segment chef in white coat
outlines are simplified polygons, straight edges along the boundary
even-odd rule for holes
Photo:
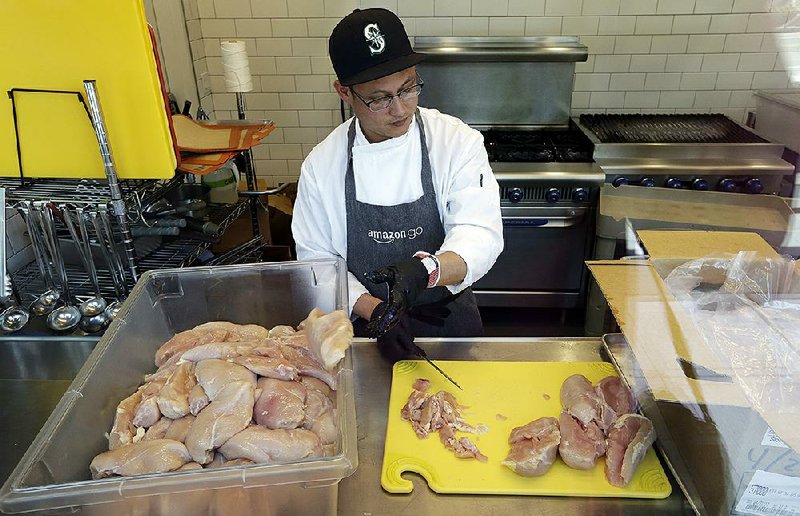
[[[415,67],[426,56],[413,52],[401,20],[387,9],[355,10],[339,22],[329,38],[329,54],[338,79],[332,84],[343,102],[350,105],[355,116],[342,124],[312,150],[302,165],[292,225],[298,259],[343,257],[348,265],[349,304],[357,336],[376,336],[381,350],[393,358],[414,354],[414,336],[481,336],[483,327],[471,285],[487,273],[504,247],[498,185],[489,165],[481,134],[454,117],[417,105],[424,84]]]

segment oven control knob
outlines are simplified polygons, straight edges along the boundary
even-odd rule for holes
[[[586,202],[589,197],[589,191],[583,188],[576,188],[573,193],[572,197],[573,201],[579,203]]]
[[[734,192],[736,189],[736,181],[730,178],[725,178],[720,181],[718,187],[719,190],[725,192]]]
[[[696,178],[692,181],[691,185],[693,190],[699,190],[704,191],[709,189],[708,181],[702,178]]]
[[[555,203],[559,201],[561,197],[560,193],[558,188],[551,188],[546,191],[545,196],[545,200],[549,203]]]
[[[668,178],[666,182],[665,183],[665,187],[670,188],[676,189],[680,189],[683,188],[683,184],[681,180],[673,177],[674,178]]]
[[[656,183],[654,178],[650,177],[643,177],[639,182],[640,186],[649,187],[654,187]]]
[[[745,191],[749,194],[758,194],[762,193],[764,188],[762,183],[761,183],[760,179],[756,178],[749,178],[745,183],[744,187]]]
[[[517,203],[521,201],[524,197],[522,189],[518,188],[513,188],[509,190],[507,198],[512,203]]]
[[[626,185],[629,185],[630,183],[629,179],[628,179],[624,177],[618,177],[613,180],[612,184],[614,187],[618,187]]]

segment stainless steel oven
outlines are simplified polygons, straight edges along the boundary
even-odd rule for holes
[[[419,103],[458,117],[482,133],[492,169],[500,185],[505,247],[493,269],[473,286],[480,305],[486,307],[540,307],[571,308],[582,306],[588,277],[584,261],[591,257],[598,192],[605,177],[592,161],[593,144],[569,118],[575,62],[586,60],[589,50],[574,37],[522,37],[518,38],[415,38],[415,49],[430,56],[417,68],[427,87]]]

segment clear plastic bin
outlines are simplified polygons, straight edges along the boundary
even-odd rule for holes
[[[156,349],[173,334],[207,321],[224,320],[242,324],[253,323],[269,327],[281,324],[298,325],[314,307],[329,311],[347,306],[346,264],[339,260],[313,261],[165,270],[145,273],[132,291],[117,320],[109,328],[0,492],[0,510],[13,513],[38,511],[50,514],[180,514],[184,515],[281,514],[336,514],[338,482],[353,473],[357,466],[356,424],[351,355],[348,351],[338,371],[337,422],[340,433],[337,455],[285,464],[261,465],[94,480],[90,479],[89,464],[95,455],[107,449],[106,433],[111,428],[117,404],[143,382],[143,375],[154,371],[153,359]]]

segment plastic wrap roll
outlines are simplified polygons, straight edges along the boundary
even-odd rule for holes
[[[221,53],[224,72],[225,85],[228,92],[251,92],[253,88],[245,42],[241,40],[223,40],[221,43]]]

